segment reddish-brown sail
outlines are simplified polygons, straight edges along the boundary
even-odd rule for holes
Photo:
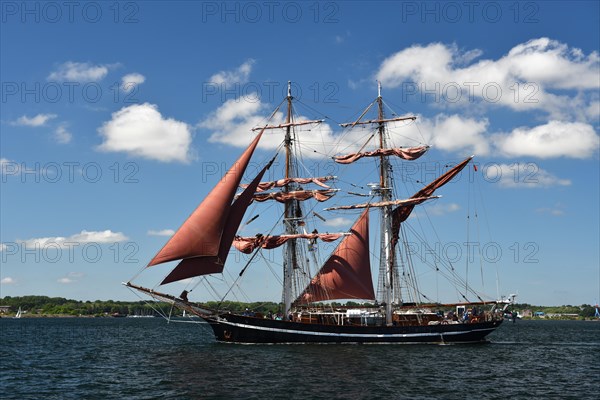
[[[261,171],[235,201],[231,206],[226,221],[220,243],[218,254],[215,256],[199,256],[185,259],[181,261],[161,283],[161,285],[172,282],[197,276],[222,272],[230,249],[234,238],[240,225],[247,208],[252,201],[252,197],[256,189],[266,170],[271,166],[272,162],[265,166]]]
[[[238,250],[244,253],[249,254],[253,252],[256,248],[261,247],[264,249],[273,249],[282,245],[291,239],[305,239],[314,240],[319,239],[325,242],[333,242],[345,234],[342,233],[312,233],[308,234],[294,234],[271,236],[264,236],[260,235],[252,237],[235,237],[233,241],[233,246]]]
[[[296,301],[300,303],[306,303],[337,299],[375,299],[371,274],[369,251],[369,232],[368,228],[369,222],[368,213],[369,209],[365,209],[350,231],[351,235],[345,237],[304,291]]]
[[[263,202],[269,200],[275,200],[282,203],[292,200],[304,201],[313,198],[320,202],[324,202],[334,196],[337,190],[333,189],[327,189],[323,190],[304,190],[284,192],[258,193],[254,195],[254,201]]]
[[[377,149],[369,152],[355,153],[341,156],[337,156],[333,158],[335,162],[343,164],[349,164],[363,157],[374,157],[395,155],[396,156],[406,160],[413,160],[417,159],[425,153],[429,148],[429,146],[418,146],[420,147],[403,148]]]
[[[396,243],[399,234],[400,224],[406,220],[414,209],[415,205],[419,204],[427,200],[434,192],[434,191],[447,183],[459,173],[469,162],[474,157],[472,156],[464,160],[430,183],[413,195],[410,199],[417,199],[421,198],[422,200],[412,204],[395,208],[392,212],[392,225],[393,243]]]
[[[232,201],[243,174],[263,132],[261,132],[197,208],[175,233],[165,245],[154,257],[147,266],[150,266],[179,259],[202,256],[217,256],[220,247],[221,239],[227,218],[230,212]]]
[[[421,203],[428,200],[440,197],[438,196],[432,196],[428,197],[420,197],[405,199],[401,199],[381,202],[363,203],[350,205],[336,206],[323,209],[326,211],[333,210],[344,210],[353,209],[383,207],[398,205],[405,207],[412,205],[413,206]]]
[[[329,189],[330,187],[322,183],[335,178],[332,176],[325,176],[327,177],[305,178],[286,178],[275,181],[262,182],[258,185],[257,192],[261,192],[267,190],[277,187],[282,187],[287,186],[291,182],[302,184],[306,184],[313,183],[324,188]],[[243,184],[239,186],[243,188],[248,186]]]

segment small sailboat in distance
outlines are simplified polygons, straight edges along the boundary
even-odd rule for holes
[[[363,129],[359,151],[328,158],[345,169],[355,162],[373,163],[366,171],[374,171],[376,182],[368,181],[367,202],[334,205],[316,213],[313,206],[306,211],[305,203],[330,201],[343,189],[334,188],[336,176],[302,177],[302,135],[299,127],[322,124],[323,120],[297,120],[293,111],[294,99],[288,82],[288,95],[280,105],[287,104],[284,120],[254,129],[258,133],[244,152],[196,209],[141,272],[170,261],[180,260],[159,284],[164,285],[186,279],[224,273],[224,268],[236,268],[240,271],[227,293],[238,287],[239,282],[257,254],[281,247],[282,285],[281,309],[278,316],[249,312],[238,313],[209,308],[188,299],[190,291],[186,290],[178,296],[130,282],[124,284],[157,300],[166,301],[192,315],[196,315],[209,323],[218,341],[244,343],[428,343],[481,342],[502,323],[504,312],[514,299],[485,299],[451,266],[440,273],[453,285],[461,301],[441,304],[430,300],[420,287],[406,243],[405,226],[414,207],[439,197],[433,194],[460,173],[473,159],[468,156],[407,198],[399,198],[394,186],[396,180],[394,162],[412,162],[427,153],[430,146],[424,143],[411,147],[391,146],[388,124],[409,123],[415,120],[414,116],[385,116],[380,85],[377,97],[355,121],[340,125],[345,129]],[[263,182],[265,174],[273,165],[276,155],[245,185],[242,179],[260,141],[267,131],[282,132],[280,150],[285,158],[282,178]],[[248,237],[237,236],[249,204],[269,201],[279,204],[282,210],[274,219],[273,229]],[[328,212],[358,214],[347,232],[323,233],[308,228],[309,216],[325,220],[321,214]],[[319,242],[339,241],[338,245],[320,267],[315,270],[315,248]],[[379,218],[376,252],[371,249],[370,218],[373,213]],[[231,248],[249,255],[250,260],[245,265],[227,261]],[[378,259],[378,283],[376,291],[372,277],[371,259]],[[361,301],[363,305],[340,306],[335,300]],[[377,111],[372,119],[364,118],[371,109]],[[357,194],[350,189],[345,192],[347,199]],[[284,232],[277,234],[270,233],[282,225]],[[279,111],[277,106],[271,118]]]

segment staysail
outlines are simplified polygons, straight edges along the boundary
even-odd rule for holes
[[[410,199],[417,200],[414,204],[399,206],[392,211],[392,227],[393,243],[397,242],[399,234],[400,224],[408,218],[414,208],[414,206],[423,202],[433,194],[435,190],[446,184],[460,172],[471,160],[474,156],[470,156],[446,172],[414,194]]]
[[[345,237],[308,286],[297,299],[296,303],[306,303],[337,299],[375,299],[370,266],[369,241],[369,232],[368,228],[369,222],[369,210],[365,209],[350,231],[351,235]]]
[[[247,190],[232,204],[235,193],[245,170],[263,132],[261,132],[197,208],[149,263],[148,267],[162,263],[179,259],[193,259],[197,263],[199,257],[220,257],[224,233],[229,229],[237,230],[240,222],[233,228],[234,216],[240,209],[242,216],[248,205],[242,204],[246,201],[250,202],[255,189],[260,181],[255,179],[251,185],[255,186],[251,192]],[[215,272],[218,267],[214,266],[205,271],[196,271],[202,274]],[[182,262],[175,269],[180,270],[193,261],[187,263]],[[265,170],[258,174],[261,178]],[[184,279],[180,277],[169,281]]]
[[[246,210],[251,202],[252,196],[265,172],[270,166],[272,162],[266,165],[247,188],[235,201],[231,206],[230,211],[221,240],[219,251],[217,256],[202,256],[184,259],[171,272],[160,284],[164,284],[192,277],[214,273],[219,273],[223,271],[224,265],[234,238],[240,225]]]

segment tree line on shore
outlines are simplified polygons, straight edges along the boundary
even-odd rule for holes
[[[151,301],[135,301],[137,302],[108,300],[82,301],[59,297],[37,296],[23,296],[15,297],[7,296],[0,299],[0,307],[5,307],[4,314],[15,314],[19,308],[26,314],[32,315],[104,316],[123,315],[146,316],[159,315],[158,310],[175,316],[182,315],[182,310],[171,308],[171,304]],[[230,301],[221,302],[211,301],[200,305],[209,309],[216,309],[234,312],[243,311],[247,308],[257,312],[266,313],[270,312],[277,313],[281,308],[281,304],[273,302],[260,302],[246,303]]]
[[[11,307],[5,310],[5,314],[14,314],[20,308],[28,315],[55,315],[88,316],[135,315],[143,316],[158,315],[156,310],[160,309],[172,315],[181,315],[181,310],[171,308],[169,304],[163,303],[139,301],[135,302],[107,300],[83,301],[68,299],[59,297],[37,296],[23,296],[15,297],[7,296],[0,299],[0,306]],[[558,306],[536,306],[525,303],[518,303],[511,307],[511,311],[517,311],[522,314],[526,310],[548,314],[576,315],[580,318],[594,318],[597,307],[587,304],[579,306],[566,305]],[[202,306],[209,309],[236,312],[240,312],[246,309],[266,314],[270,312],[274,314],[281,311],[282,307],[281,303],[271,302],[253,302],[249,303],[233,301],[225,301],[221,303],[214,301],[210,301],[202,304]],[[334,302],[332,306],[340,306],[344,305],[348,307],[362,305],[362,303],[348,302],[344,304]]]

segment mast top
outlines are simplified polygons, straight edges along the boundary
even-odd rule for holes
[[[381,98],[381,83],[378,79],[377,83],[378,85],[378,98]]]
[[[289,98],[293,97],[291,95],[291,81],[288,81],[288,86],[287,97]]]

